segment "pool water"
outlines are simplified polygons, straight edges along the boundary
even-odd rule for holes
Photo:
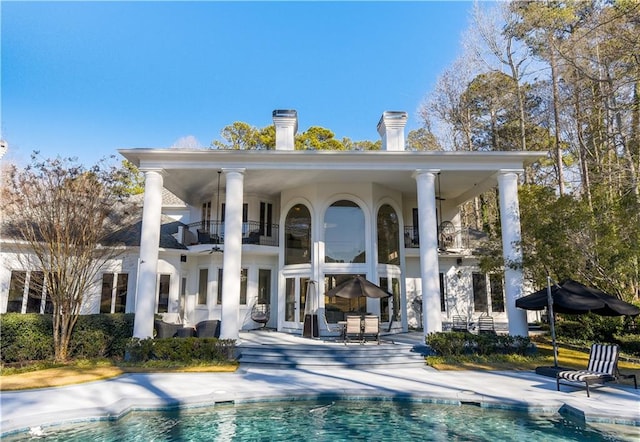
[[[606,428],[598,428],[568,419],[558,414],[541,417],[520,412],[481,408],[467,405],[462,406],[390,401],[295,401],[291,402],[267,402],[238,405],[218,405],[214,407],[156,412],[134,412],[116,421],[106,421],[37,429],[30,434],[8,436],[4,440],[87,441],[262,441],[467,441],[571,441],[638,440],[638,427],[622,427],[627,434],[613,432]]]

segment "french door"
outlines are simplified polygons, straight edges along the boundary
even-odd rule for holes
[[[287,276],[285,279],[284,314],[284,328],[301,329],[304,318],[304,311],[307,287],[309,282],[309,277],[305,276]]]

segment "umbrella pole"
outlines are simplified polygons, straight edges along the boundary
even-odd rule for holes
[[[556,340],[555,325],[554,313],[553,308],[553,298],[551,288],[551,278],[548,274],[547,279],[547,287],[548,309],[549,319],[552,341],[553,352],[554,362],[554,367],[558,367],[558,353]]]

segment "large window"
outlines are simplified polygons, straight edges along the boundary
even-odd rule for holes
[[[389,322],[391,316],[390,313],[391,305],[389,297],[385,297],[380,299],[380,304],[381,316],[380,318],[382,322]],[[379,277],[379,286],[388,291],[388,277]]]
[[[104,273],[102,279],[102,287],[101,294],[100,313],[124,313],[126,308],[126,301],[128,289],[128,274],[124,273]]]
[[[158,309],[157,313],[167,313],[168,311],[169,298],[170,286],[170,275],[166,274],[162,274],[159,278],[158,295]]]
[[[324,223],[325,235],[325,263],[362,263],[366,262],[365,243],[365,220],[363,211],[358,205],[350,201],[342,200],[334,203],[329,207],[325,215]]]
[[[446,287],[445,285],[444,274],[439,272],[440,297],[441,312],[445,312],[446,310]]]
[[[7,307],[7,312],[22,313],[22,309],[27,273],[24,271],[12,271],[11,275]]]
[[[291,322],[295,322],[296,301],[295,286],[295,278],[286,278],[285,283],[285,321]]]
[[[217,304],[220,305],[222,304],[222,300],[223,280],[223,269],[219,267],[218,271],[217,292]]]
[[[307,207],[301,204],[297,204],[289,210],[285,222],[285,265],[311,263],[311,218],[310,213]]]
[[[362,296],[355,298],[329,297],[325,295],[325,313],[328,323],[336,323],[345,319],[346,315],[351,314],[355,314],[360,315],[366,313],[366,297]],[[325,277],[325,290],[328,291],[346,281],[358,275],[353,274],[327,274]]]
[[[392,283],[391,292],[393,296],[392,298],[393,302],[393,320],[399,322],[401,319],[401,299],[400,280],[397,278],[392,278]]]
[[[503,279],[501,274],[490,274],[489,278],[491,294],[491,306],[492,312],[504,312],[505,310],[504,294],[503,285]]]
[[[377,225],[378,253],[378,263],[383,264],[388,264],[399,265],[400,261],[399,252],[399,224],[397,215],[394,209],[390,205],[385,204],[378,210]]]
[[[6,312],[23,313],[23,305],[25,313],[53,313],[53,304],[50,297],[46,294],[45,274],[41,271],[33,271],[29,272],[23,271],[12,271],[11,273]]]
[[[265,236],[272,237],[273,215],[273,208],[272,203],[260,202],[260,235]]]
[[[248,273],[248,269],[244,268],[242,268],[240,274],[240,295],[239,304],[242,305],[246,305],[247,303],[247,291]]]
[[[270,304],[271,296],[271,269],[259,269],[258,284],[258,295],[257,304]]]
[[[208,268],[200,268],[199,271],[198,289],[197,302],[198,305],[206,305],[208,296]]]
[[[40,313],[42,304],[44,288],[44,273],[40,271],[31,271],[30,275],[28,287],[28,291],[26,313]]]
[[[486,275],[482,273],[473,273],[472,277],[473,285],[474,311],[477,313],[488,312],[488,307]]]

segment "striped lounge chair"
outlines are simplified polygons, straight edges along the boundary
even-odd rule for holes
[[[560,391],[560,384],[576,386],[576,384],[584,383],[586,388],[587,396],[590,397],[589,386],[593,384],[603,384],[610,381],[616,381],[621,377],[633,377],[635,389],[637,386],[635,375],[620,376],[617,365],[619,353],[619,348],[617,345],[603,344],[593,344],[590,351],[588,366],[586,370],[568,370],[558,372],[556,377],[557,385],[557,390]]]

